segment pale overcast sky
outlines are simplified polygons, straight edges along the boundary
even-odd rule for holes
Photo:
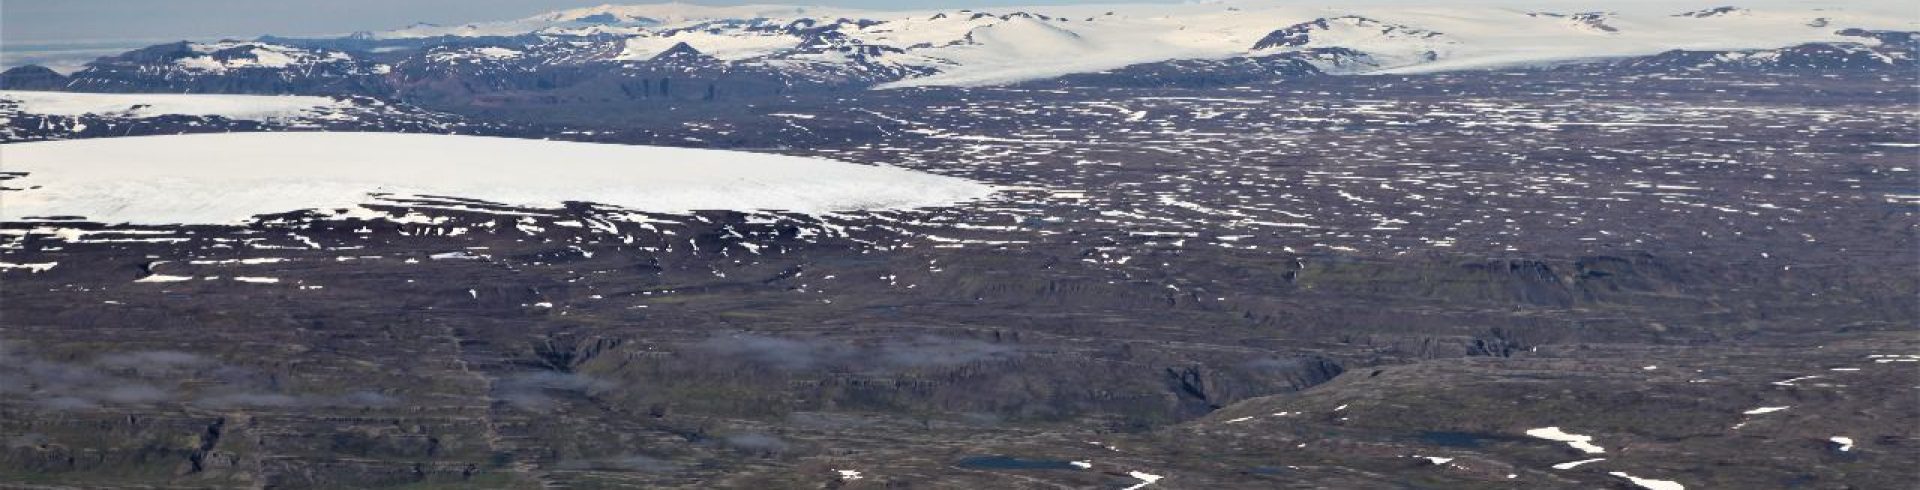
[[[449,24],[518,18],[558,9],[605,4],[638,4],[663,2],[604,0],[0,0],[0,42],[15,44],[71,43],[77,41],[154,41],[232,37],[250,38],[263,34],[290,35],[322,35],[394,28],[417,22]],[[750,3],[819,5],[877,9],[963,8],[1074,3],[1122,3],[1128,0],[841,0],[727,2],[693,0],[686,3],[721,5]]]

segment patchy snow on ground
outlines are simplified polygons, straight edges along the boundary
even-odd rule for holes
[[[148,118],[166,115],[219,116],[231,119],[260,120],[293,118],[344,107],[351,104],[330,97],[310,96],[277,96],[210,94],[82,93],[0,90],[0,104],[15,104],[19,113],[55,116],[79,116],[88,114],[136,118]]]
[[[0,208],[0,221],[43,216],[82,216],[100,222],[150,224],[228,224],[244,222],[257,215],[314,209],[334,210],[381,202],[382,196],[450,196],[532,208],[558,208],[566,202],[589,202],[640,211],[668,213],[695,210],[780,210],[809,213],[941,206],[991,195],[993,187],[971,181],[896,168],[761,153],[447,135],[306,132],[302,133],[231,133],[72,140],[6,145],[5,170],[28,175],[10,181],[5,206]]]
[[[524,52],[512,49],[494,46],[438,50],[427,55],[430,59],[440,62],[454,62],[484,60],[507,60],[523,56]]]
[[[226,73],[230,70],[256,68],[283,69],[293,67],[310,67],[322,64],[351,62],[351,56],[341,51],[314,50],[254,41],[222,41],[213,43],[188,43],[187,47],[191,54],[172,60],[173,65],[188,72],[207,73]]]

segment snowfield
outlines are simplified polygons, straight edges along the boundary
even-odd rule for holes
[[[296,118],[344,108],[352,104],[332,98],[317,96],[276,96],[209,94],[85,93],[0,90],[0,105],[15,105],[18,113],[55,116],[101,115],[134,118],[148,118],[167,115],[219,116],[231,119],[264,120]]]
[[[553,208],[573,200],[649,212],[681,212],[693,210],[782,210],[808,213],[940,206],[990,195],[994,189],[981,183],[901,169],[808,158],[743,152],[447,135],[303,132],[299,133],[230,133],[74,140],[3,145],[0,171],[27,175],[7,181],[0,221],[49,216],[80,216],[98,222],[146,224],[228,224],[245,222],[257,215],[303,210],[349,210],[395,197],[438,196],[474,199],[520,207]]]

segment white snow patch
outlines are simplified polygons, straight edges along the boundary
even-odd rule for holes
[[[292,118],[349,106],[348,102],[321,96],[277,96],[210,94],[131,94],[51,92],[0,90],[0,102],[16,103],[21,114],[64,116],[96,115],[135,118],[149,118],[167,115],[217,116],[245,120],[268,120]]]
[[[511,58],[519,56],[523,53],[512,49],[497,47],[483,47],[475,50],[476,54],[489,58],[502,59]]]
[[[1609,472],[1610,475],[1628,480],[1631,484],[1650,490],[1684,490],[1684,486],[1676,482],[1664,480],[1641,478],[1633,476],[1623,472]]]
[[[508,60],[523,56],[524,52],[508,48],[492,46],[485,47],[439,50],[429,54],[429,58],[437,62],[448,63],[454,63],[477,60]]]
[[[456,196],[524,207],[556,208],[568,201],[592,202],[639,211],[671,213],[695,210],[781,210],[810,213],[940,206],[991,195],[994,188],[971,181],[896,168],[845,163],[822,159],[728,151],[425,134],[304,132],[300,133],[239,133],[151,136],[7,144],[7,171],[28,173],[10,185],[31,190],[9,192],[0,221],[33,216],[75,215],[102,222],[155,224],[244,222],[256,215],[300,210],[350,208],[392,195]]]
[[[0,262],[0,270],[23,269],[31,273],[36,273],[43,272],[57,266],[58,262],[34,263],[20,263],[20,264]]]
[[[1807,376],[1802,376],[1780,381],[1770,383],[1777,386],[1794,386],[1795,383],[1806,380],[1822,378],[1822,376],[1816,375],[1811,375]]]
[[[1606,459],[1604,458],[1594,458],[1590,459],[1566,462],[1552,465],[1552,468],[1558,470],[1566,470],[1575,468],[1582,465],[1603,461]]]
[[[1526,434],[1533,437],[1556,441],[1565,442],[1570,446],[1587,454],[1599,454],[1605,452],[1604,448],[1591,443],[1593,436],[1566,433],[1560,428],[1556,426],[1528,430]]]
[[[1785,410],[1790,408],[1790,406],[1772,406],[1770,407],[1761,407],[1742,412],[1746,415],[1756,415],[1770,413]]]
[[[1136,490],[1152,484],[1163,478],[1162,476],[1138,471],[1130,471],[1128,475],[1142,482],[1128,487],[1123,490]]]
[[[186,261],[190,264],[197,265],[226,265],[231,264],[254,265],[284,262],[289,260],[285,258],[267,257],[261,258],[233,259],[211,260],[192,260]]]
[[[1854,440],[1849,437],[1843,436],[1833,436],[1828,440],[1838,445],[1837,450],[1841,452],[1848,452],[1854,447]]]

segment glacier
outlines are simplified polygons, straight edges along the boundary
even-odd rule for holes
[[[0,221],[74,215],[97,222],[139,224],[239,224],[260,215],[306,210],[345,211],[367,204],[406,205],[412,196],[451,197],[525,208],[557,208],[569,202],[585,202],[644,212],[671,213],[701,210],[771,210],[811,213],[932,207],[981,198],[995,191],[986,184],[899,168],[847,163],[822,159],[736,151],[583,143],[473,136],[342,132],[268,132],[150,136],[9,144],[2,147],[6,206],[0,206]]]

